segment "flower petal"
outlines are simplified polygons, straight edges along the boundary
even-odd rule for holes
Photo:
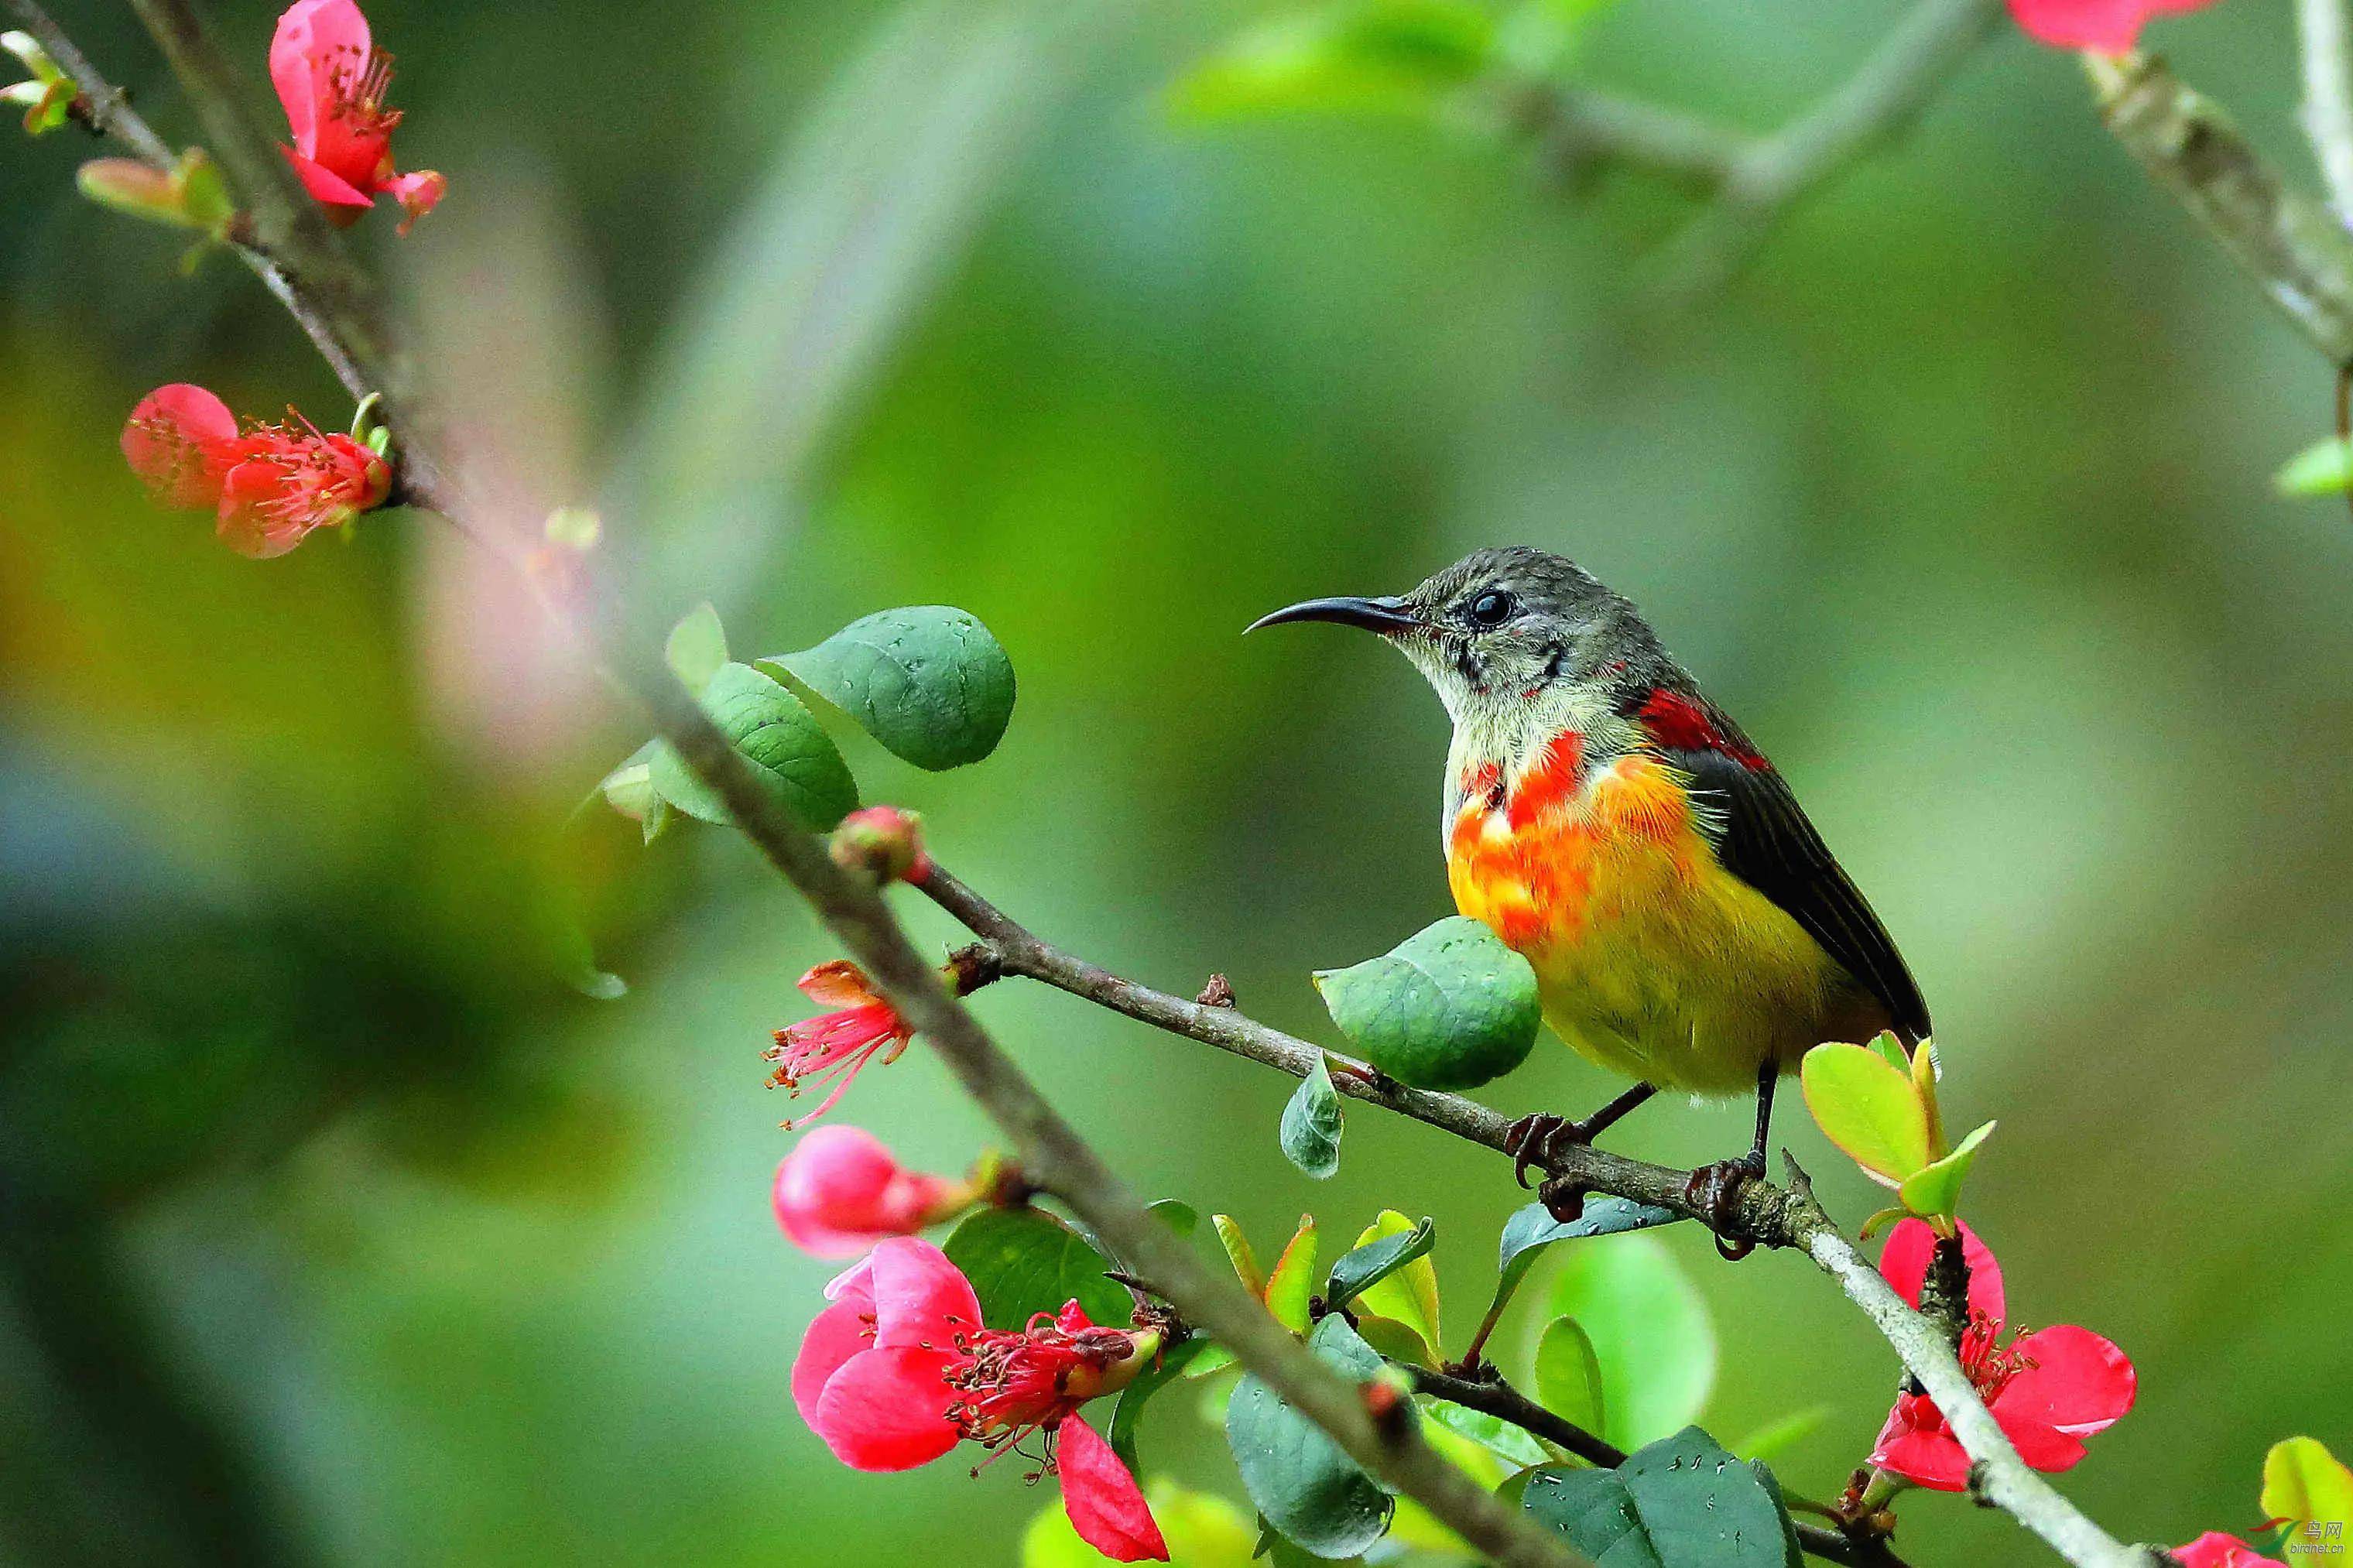
[[[881,1001],[862,971],[851,961],[836,959],[811,967],[796,984],[812,1002],[827,1009],[846,1009],[879,1005]]]
[[[2237,1537],[2218,1531],[2208,1531],[2188,1544],[2173,1548],[2172,1554],[2186,1568],[2287,1568],[2277,1560],[2261,1556],[2256,1550]]]
[[[2059,1325],[2022,1336],[2011,1345],[2011,1352],[2024,1357],[2030,1363],[2009,1381],[1993,1405],[1997,1416],[2012,1411],[2071,1435],[2084,1436],[2102,1431],[2131,1409],[2137,1394],[2137,1372],[2121,1350],[2104,1337],[2075,1325]]]
[[[2133,48],[2143,23],[2153,14],[2195,9],[2211,0],[2009,0],[2011,15],[2021,29],[2039,41],[2059,47],[2095,49],[2109,53],[2122,53]]]
[[[902,1233],[905,1226],[892,1223],[898,1215],[888,1205],[899,1194],[901,1169],[884,1144],[862,1129],[835,1123],[808,1133],[778,1167],[773,1188],[773,1209],[783,1230],[796,1245],[815,1255],[848,1257],[863,1250],[880,1237]]]
[[[404,217],[397,226],[398,235],[406,236],[417,219],[434,208],[448,191],[448,181],[444,175],[433,171],[413,171],[406,174],[396,174],[383,181],[380,188],[394,196],[403,209]]]
[[[222,479],[238,435],[236,418],[225,404],[207,389],[189,384],[171,384],[152,391],[134,407],[121,435],[121,448],[131,468],[166,507],[211,510],[218,506]]]
[[[954,1447],[960,1434],[946,1411],[955,1396],[944,1376],[951,1356],[943,1352],[913,1348],[870,1349],[849,1358],[826,1381],[808,1423],[840,1461],[860,1470],[887,1471],[913,1468],[938,1458]]]
[[[1907,1218],[1898,1223],[1890,1233],[1879,1263],[1880,1271],[1908,1304],[1917,1307],[1936,1238],[1933,1228],[1922,1219]],[[1981,1313],[1998,1325],[2007,1314],[2003,1277],[1994,1255],[1966,1222],[1959,1222],[1964,1258],[1970,1270],[1968,1303],[1972,1312]]]
[[[877,1347],[948,1346],[959,1331],[968,1333],[982,1327],[981,1312],[973,1288],[958,1268],[935,1246],[918,1237],[901,1237],[879,1242],[871,1257]]]
[[[1871,1464],[1905,1478],[1926,1489],[1947,1491],[1965,1490],[1970,1462],[1967,1454],[1947,1426],[1939,1411],[1926,1395],[1900,1394],[1869,1457]]]
[[[846,1300],[820,1311],[807,1328],[790,1374],[794,1402],[805,1420],[816,1427],[818,1402],[828,1381],[851,1358],[867,1351],[871,1343],[866,1319],[868,1304]]]
[[[2028,1467],[2039,1471],[2054,1472],[2067,1470],[2081,1460],[2086,1451],[2081,1438],[2056,1428],[2035,1415],[2017,1410],[2005,1410],[2000,1398],[1989,1407],[2004,1435]]]
[[[269,55],[269,76],[287,113],[298,149],[307,155],[316,152],[318,138],[332,101],[332,78],[338,62],[364,61],[373,49],[367,22],[353,0],[296,0],[279,19]]]
[[[280,146],[309,195],[332,209],[343,208],[353,209],[350,216],[374,205],[374,197],[359,190],[337,174],[297,151]],[[343,222],[347,215],[331,210],[328,216],[332,221]]]
[[[1169,1561],[1168,1549],[1136,1481],[1106,1441],[1074,1414],[1064,1418],[1058,1427],[1057,1466],[1060,1475],[1065,1510],[1080,1538],[1114,1562]]]

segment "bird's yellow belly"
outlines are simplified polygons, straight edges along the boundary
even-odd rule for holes
[[[1694,824],[1680,777],[1654,757],[1624,758],[1556,801],[1535,801],[1517,791],[1510,809],[1492,807],[1474,792],[1457,815],[1449,839],[1450,883],[1460,911],[1486,924],[1535,967],[1548,1023],[1573,1047],[1603,1068],[1665,1088],[1712,1095],[1750,1089],[1768,1058],[1787,1069],[1820,1040],[1852,984],[1814,939],[1763,895],[1722,868]]]

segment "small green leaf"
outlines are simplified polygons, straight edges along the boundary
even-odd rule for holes
[[[1825,1425],[1834,1412],[1831,1406],[1819,1404],[1800,1410],[1766,1425],[1731,1446],[1734,1451],[1749,1461],[1759,1462],[1769,1460],[1804,1440]]]
[[[617,814],[643,824],[655,807],[662,803],[650,780],[650,760],[658,742],[649,742],[602,779],[596,787],[607,804]]]
[[[1515,1467],[1544,1465],[1551,1459],[1552,1454],[1524,1428],[1493,1415],[1435,1398],[1425,1397],[1419,1402],[1426,1418],[1477,1444]]]
[[[1835,1043],[1818,1046],[1807,1053],[1800,1071],[1806,1104],[1827,1137],[1874,1178],[1893,1188],[1926,1165],[1931,1158],[1926,1115],[1910,1077],[1866,1047]]]
[[[2313,444],[2289,460],[2274,474],[2274,486],[2282,495],[2310,497],[2338,493],[2353,488],[2353,446],[2334,436]]]
[[[1429,1339],[1435,1339],[1435,1274],[1426,1264],[1434,1241],[1434,1222],[1427,1216],[1417,1225],[1395,1211],[1387,1211],[1359,1237],[1357,1245],[1334,1263],[1327,1279],[1325,1293],[1327,1310],[1341,1310],[1363,1295],[1367,1310],[1406,1323]],[[1394,1290],[1384,1290],[1377,1300],[1373,1293],[1416,1262],[1425,1265],[1419,1279],[1398,1280]]]
[[[1952,1152],[1905,1179],[1897,1192],[1908,1211],[1922,1217],[1952,1216],[1957,1211],[1960,1189],[1979,1145],[1999,1123],[1990,1121],[1973,1131]]]
[[[1532,1047],[1543,1014],[1531,965],[1479,921],[1458,916],[1434,923],[1384,955],[1342,970],[1319,972],[1313,977],[1335,1022],[1380,1071],[1407,1084],[1430,1089],[1459,1089],[1484,1084],[1521,1065]]]
[[[1279,1126],[1279,1144],[1285,1156],[1303,1173],[1314,1179],[1327,1179],[1337,1173],[1344,1116],[1341,1100],[1330,1079],[1326,1059],[1319,1053],[1314,1069],[1304,1078],[1285,1106]]]
[[[1292,1408],[1255,1375],[1245,1375],[1235,1387],[1225,1419],[1228,1441],[1248,1495],[1263,1518],[1284,1537],[1322,1557],[1348,1557],[1368,1547],[1388,1530],[1394,1504],[1388,1493],[1318,1427]],[[1344,1374],[1363,1381],[1380,1375],[1383,1363],[1341,1316],[1334,1313],[1319,1321],[1309,1340],[1310,1348]]]
[[[1245,1235],[1237,1222],[1228,1215],[1218,1214],[1211,1216],[1214,1230],[1240,1282],[1250,1294],[1263,1300],[1267,1292],[1266,1277]]]
[[[858,619],[815,647],[754,661],[764,667],[777,666],[847,713],[892,753],[921,768],[936,772],[977,762],[993,751],[1008,728],[1017,690],[1012,665],[1003,647],[978,619],[960,609],[934,605],[889,609]]]
[[[723,664],[700,692],[701,701],[721,731],[752,765],[756,779],[810,831],[828,831],[858,805],[858,789],[842,758],[808,710],[782,685],[744,665]],[[650,759],[649,778],[656,792],[679,809],[701,820],[725,825],[733,822],[724,803],[665,742],[657,743]]]
[[[1769,1470],[1738,1460],[1695,1426],[1641,1449],[1613,1471],[1545,1467],[1527,1479],[1522,1508],[1608,1568],[1798,1568],[1795,1534]]]
[[[1160,1199],[1146,1205],[1147,1212],[1154,1214],[1181,1239],[1190,1240],[1198,1226],[1198,1213],[1189,1205],[1176,1199]]]
[[[714,605],[703,601],[674,626],[666,641],[665,657],[670,671],[691,690],[700,695],[721,668],[729,662],[723,629]]]
[[[1440,1364],[1440,1356],[1418,1331],[1402,1321],[1361,1310],[1361,1302],[1354,1316],[1359,1334],[1386,1359],[1411,1365],[1434,1368]]]
[[[1101,1253],[1062,1222],[1039,1208],[980,1209],[965,1218],[949,1237],[943,1250],[971,1281],[988,1328],[1021,1329],[1038,1313],[1057,1313],[1069,1300],[1076,1299],[1093,1322],[1124,1328],[1133,1318],[1134,1300],[1126,1289],[1104,1276],[1108,1265]]]
[[[2319,1441],[2308,1436],[2295,1436],[2277,1443],[2266,1454],[2260,1505],[2266,1517],[2289,1521],[2292,1527],[2308,1521],[2338,1525],[2353,1531],[2353,1473]]]
[[[1500,1236],[1499,1282],[1488,1312],[1491,1319],[1499,1315],[1538,1259],[1543,1249],[1556,1242],[1615,1234],[1675,1223],[1683,1217],[1675,1211],[1611,1195],[1588,1196],[1578,1218],[1566,1223],[1555,1219],[1542,1202],[1534,1202],[1513,1213]]]
[[[1575,1319],[1564,1316],[1548,1322],[1539,1339],[1533,1369],[1537,1402],[1555,1414],[1591,1433],[1600,1434],[1607,1430],[1607,1405],[1599,1362],[1590,1339]]]
[[[1192,1360],[1182,1375],[1188,1381],[1199,1381],[1238,1364],[1238,1359],[1223,1345],[1211,1343],[1202,1353]]]
[[[1590,1339],[1600,1371],[1606,1420],[1600,1435],[1629,1450],[1676,1430],[1698,1415],[1713,1384],[1717,1357],[1715,1335],[1704,1301],[1687,1275],[1654,1237],[1626,1234],[1569,1248],[1548,1298],[1546,1319],[1573,1317]]]
[[[1181,116],[1205,118],[1295,111],[1421,112],[1483,70],[1493,45],[1493,23],[1484,9],[1458,0],[1345,0],[1307,16],[1287,17],[1251,28],[1174,85],[1169,106]]]
[[[1136,1443],[1138,1428],[1145,1405],[1155,1394],[1184,1373],[1187,1366],[1213,1348],[1208,1341],[1194,1337],[1165,1349],[1153,1365],[1137,1375],[1116,1397],[1105,1434],[1108,1443],[1132,1473],[1141,1479],[1144,1472],[1137,1457]]]
[[[1318,1240],[1316,1226],[1312,1215],[1303,1215],[1296,1230],[1278,1260],[1266,1286],[1265,1300],[1272,1317],[1296,1334],[1308,1331]]]

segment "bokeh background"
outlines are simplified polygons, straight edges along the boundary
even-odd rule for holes
[[[381,216],[355,237],[398,282],[451,385],[543,504],[600,499],[640,595],[667,615],[715,596],[740,652],[794,648],[877,606],[948,601],[978,612],[1012,651],[1022,698],[1002,751],[965,773],[924,776],[851,740],[866,794],[923,809],[940,856],[1042,931],[1188,994],[1215,968],[1272,1023],[1323,1025],[1306,972],[1374,953],[1448,910],[1435,834],[1443,718],[1403,661],[1335,629],[1237,638],[1255,614],[1315,593],[1397,590],[1476,544],[1521,541],[1570,552],[1645,605],[1674,649],[1775,754],[1904,945],[1937,1013],[1954,1121],[2002,1120],[1972,1186],[2023,1321],[2084,1321],[2127,1347],[2143,1395],[2067,1484],[2127,1538],[2251,1527],[2264,1446],[2297,1430],[2353,1448],[2352,1179],[2352,534],[2342,505],[2276,499],[2267,475],[2326,426],[2329,376],[2098,129],[2074,62],[2004,29],[1905,138],[1808,201],[1729,289],[1663,309],[1640,293],[1692,199],[1637,175],[1564,192],[1476,127],[1381,115],[1184,124],[1162,110],[1165,84],[1271,6],[373,1],[377,38],[399,56],[402,162],[448,173],[453,194],[405,243]],[[77,201],[65,135],[0,142],[0,1553],[12,1564],[1014,1562],[1019,1522],[1052,1500],[1008,1467],[868,1478],[837,1468],[790,1410],[786,1370],[828,1269],[780,1241],[765,1189],[787,1141],[758,1055],[827,941],[737,842],[704,829],[638,851],[622,823],[565,815],[633,736],[593,690],[551,673],[518,610],[425,519],[389,517],[259,565],[142,501],[114,450],[122,415],[153,384],[200,380],[242,408],[344,418],[332,382],[242,270]],[[1336,1181],[1310,1184],[1274,1149],[1284,1080],[1050,994],[1000,986],[978,1004],[1029,1067],[1141,1185],[1279,1234],[1306,1207],[1349,1235],[1383,1205],[1437,1215],[1454,1338],[1474,1319],[1514,1191],[1493,1157],[1359,1110]],[[1717,1264],[1703,1237],[1667,1233],[1713,1310],[1725,1372],[1707,1419],[1726,1436],[1821,1402],[1831,1417],[1779,1464],[1794,1490],[1832,1495],[1875,1431],[1893,1384],[1886,1351],[1799,1260]],[[1579,68],[1595,80],[1764,129],[1840,79],[1896,15],[1865,0],[1626,0],[1594,19]],[[2295,169],[2291,18],[2278,0],[2226,0],[2157,40]],[[921,1050],[862,1079],[841,1111],[930,1168],[961,1168],[988,1135]],[[194,121],[122,7],[69,0],[58,14],[175,140]],[[1922,1498],[1904,1534],[1921,1563],[2025,1562],[2036,1552],[1997,1515]],[[1667,1105],[1627,1125],[1620,1147],[1681,1163],[1737,1147],[1746,1110]],[[1486,1092],[1502,1108],[1586,1107],[1612,1086],[1557,1048]],[[1170,1399],[1149,1439],[1179,1476],[1235,1494],[1215,1433]],[[569,910],[633,989],[607,1004],[564,990],[545,955]],[[1797,1113],[1781,1129],[1850,1221],[1875,1196]],[[272,5],[213,6],[258,86]]]

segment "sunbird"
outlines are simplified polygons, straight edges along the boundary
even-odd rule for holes
[[[1453,723],[1440,818],[1450,887],[1459,911],[1485,924],[1534,967],[1546,1022],[1576,1051],[1635,1085],[1582,1120],[1535,1114],[1514,1123],[1510,1142],[1521,1175],[1567,1145],[1588,1142],[1662,1089],[1722,1097],[1755,1089],[1755,1143],[1745,1155],[1695,1170],[1687,1197],[1726,1229],[1741,1185],[1763,1173],[1776,1084],[1814,1045],[1894,1034],[1909,1050],[1928,1038],[1931,1022],[1919,989],[1884,927],[1827,848],[1780,773],[1662,647],[1634,605],[1564,556],[1518,546],[1479,550],[1398,596],[1316,598],[1273,612],[1250,626],[1321,620],[1371,630],[1404,653],[1435,688]],[[1582,1197],[1547,1190],[1546,1196],[1573,1215]]]

